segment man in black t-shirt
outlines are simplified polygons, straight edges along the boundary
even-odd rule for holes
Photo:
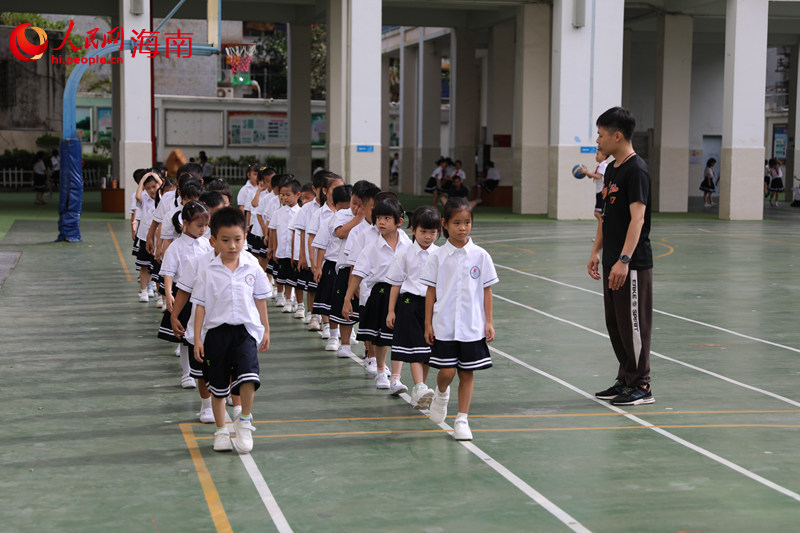
[[[602,195],[604,200],[603,211],[587,268],[592,279],[603,279],[603,290],[606,323],[611,343],[619,363],[616,381],[610,388],[595,394],[597,398],[610,400],[613,405],[636,405],[654,403],[650,383],[650,347],[652,327],[652,279],[653,257],[649,238],[651,206],[650,175],[646,164],[633,150],[631,141],[636,119],[628,111],[620,107],[614,107],[605,112],[597,119],[598,135],[598,150],[615,158],[606,170]],[[602,252],[602,275],[599,270],[601,248]]]

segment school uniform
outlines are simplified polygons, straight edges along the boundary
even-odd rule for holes
[[[237,195],[237,205],[244,208],[247,202],[251,201],[255,190],[257,190],[257,186],[253,185],[248,179],[239,191]]]
[[[274,274],[277,283],[283,285],[287,285],[295,287],[297,283],[297,270],[292,264],[292,240],[293,230],[289,230],[292,221],[301,208],[297,205],[291,206],[283,205],[273,213],[270,220],[269,229],[276,232],[276,248],[274,252],[274,256],[278,264],[278,271]]]
[[[187,264],[192,258],[208,254],[212,249],[208,239],[202,236],[196,239],[182,234],[172,243],[165,253],[161,267],[161,276],[171,276],[173,280],[172,296],[177,295],[178,290],[177,281],[181,279]],[[158,332],[158,338],[172,342],[179,343],[183,340],[175,336],[171,323],[171,314],[170,310],[165,310],[162,319]],[[181,311],[178,318],[181,324],[185,327],[188,321],[191,311],[191,305],[187,303]]]
[[[141,197],[141,207],[138,211],[140,212],[140,223],[136,232],[138,248],[137,247],[136,270],[138,271],[144,268],[150,269],[155,261],[154,257],[147,251],[146,244],[147,237],[150,227],[153,222],[153,216],[155,209],[155,200],[149,196],[146,192],[142,192]]]
[[[319,210],[320,206],[316,200],[303,204],[300,211],[295,217],[291,228],[295,230],[296,238],[300,240],[298,243],[298,262],[299,260],[299,247],[303,247],[306,259],[304,264],[298,264],[298,287],[304,291],[315,292],[317,285],[313,278],[313,274],[311,270],[310,250],[308,244],[308,237],[306,233],[305,238],[301,239],[301,233],[306,231],[314,214]]]
[[[331,305],[330,320],[335,323],[343,325],[354,325],[358,319],[358,299],[354,297],[351,303],[354,311],[350,318],[346,319],[342,316],[342,311],[348,287],[350,272],[350,266],[345,264],[346,257],[345,248],[346,239],[341,239],[336,236],[335,232],[337,229],[350,222],[353,218],[352,210],[348,208],[337,211],[334,216],[330,225],[331,233],[331,238],[339,240],[339,251],[336,260],[336,276],[334,284],[334,289]],[[348,236],[352,233],[355,228],[353,228]]]
[[[425,342],[424,332],[425,310],[425,298],[427,291],[427,286],[423,285],[420,278],[423,266],[432,252],[439,248],[435,245],[431,244],[427,249],[423,249],[416,241],[402,253],[396,254],[395,258],[386,275],[387,281],[393,286],[401,286],[395,309],[395,323],[391,354],[392,360],[428,364],[432,348]]]
[[[175,190],[164,193],[160,198],[158,204],[153,214],[153,224],[161,224],[161,231],[167,226],[172,227],[171,216],[178,210],[182,209],[182,202],[180,197]],[[160,269],[161,263],[154,258],[151,265],[151,280],[157,284],[159,293],[163,295],[164,291],[163,279],[160,274]],[[161,232],[156,237],[161,237]]]
[[[394,250],[381,234],[370,247],[365,249],[359,256],[353,268],[352,274],[363,278],[360,287],[361,299],[366,298],[364,309],[360,314],[359,330],[357,336],[358,340],[370,341],[374,344],[380,346],[391,346],[393,339],[393,330],[386,325],[386,319],[388,312],[389,296],[391,287],[386,275],[397,253],[402,255],[412,244],[408,236],[403,231],[399,229],[397,243]]]
[[[139,222],[141,225],[141,212],[142,208],[140,202],[136,200],[136,195],[135,191],[131,193],[130,204],[131,205],[130,212],[134,220]],[[137,257],[141,242],[137,235],[135,233],[132,249],[132,256]]]
[[[330,316],[331,304],[335,283],[336,270],[335,255],[329,255],[327,251],[330,242],[329,225],[335,211],[326,203],[319,210],[307,232],[316,235],[311,246],[319,253],[323,253],[323,259],[322,270],[315,296],[312,313]]]
[[[485,337],[484,289],[499,282],[493,262],[489,254],[470,239],[464,247],[456,248],[449,241],[432,253],[423,267],[420,279],[422,285],[436,288],[436,296],[432,322],[435,339],[429,363],[434,368],[458,368],[464,370],[478,370],[491,367],[492,363]]]
[[[264,241],[264,233],[261,225],[258,220],[258,215],[263,215],[263,210],[266,205],[267,201],[272,195],[264,190],[260,195],[258,207],[251,208],[251,227],[247,237],[248,250],[254,255],[258,257],[266,258],[267,254],[268,248]]]
[[[205,269],[216,254],[212,248],[211,250],[199,256],[189,257],[183,266],[181,274],[175,284],[178,289],[187,293],[191,296],[197,276],[197,272],[201,269]],[[185,328],[186,329],[183,340],[183,344],[187,346],[190,355],[189,359],[190,365],[190,377],[197,379],[203,379],[203,364],[195,359],[193,355],[194,351],[194,339],[195,307],[190,300],[185,305],[191,309]]]
[[[604,179],[603,178],[595,180],[595,187],[596,191],[595,196],[595,211],[602,214],[604,201],[602,192],[604,185]],[[608,165],[608,160],[605,160],[596,167],[595,174],[598,174],[604,177],[606,169]]]
[[[279,195],[277,194],[270,193],[265,200],[263,206],[260,211],[261,216],[265,224],[269,229],[269,224],[276,210],[281,207]],[[277,276],[278,264],[273,253],[273,257],[269,262],[267,268],[267,272],[273,276]]]
[[[255,258],[244,250],[239,257],[239,265],[233,273],[222,263],[221,256],[213,258],[205,269],[199,269],[194,285],[191,300],[193,304],[205,306],[205,317],[201,331],[201,341],[204,345],[205,357],[203,372],[210,392],[217,398],[226,398],[230,393],[238,395],[241,383],[254,383],[256,390],[260,385],[257,349],[263,337],[264,331],[254,299],[267,299],[272,293],[266,276]]]

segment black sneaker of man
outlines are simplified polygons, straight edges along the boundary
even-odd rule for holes
[[[612,405],[622,406],[635,405],[650,404],[655,402],[650,386],[648,385],[643,387],[639,386],[635,387],[625,387],[621,394],[610,401]]]
[[[605,390],[595,393],[595,397],[599,399],[607,400],[611,400],[615,398],[620,395],[625,387],[625,383],[621,380],[617,380],[611,387]]]

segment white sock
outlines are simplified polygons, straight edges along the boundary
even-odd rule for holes
[[[339,328],[335,328],[337,329],[331,329],[331,337],[334,338],[340,338],[340,332]]]
[[[212,402],[211,397],[207,397],[209,398],[201,398],[201,411],[207,409],[211,409],[212,407]]]
[[[180,362],[183,376],[190,376],[190,366],[189,357],[188,346],[181,344],[180,349]]]

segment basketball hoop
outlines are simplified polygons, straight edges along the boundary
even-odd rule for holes
[[[233,85],[246,84],[250,84],[251,81],[249,73],[251,61],[256,46],[254,42],[245,44],[225,47],[226,61],[231,67],[231,81]]]

